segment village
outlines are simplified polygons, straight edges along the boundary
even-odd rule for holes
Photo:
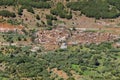
[[[64,26],[59,26],[52,29],[53,30],[49,30],[41,29],[37,31],[37,32],[32,35],[34,35],[34,39],[33,43],[31,39],[31,42],[25,41],[11,43],[7,42],[0,42],[0,45],[9,45],[7,46],[11,45],[16,46],[21,45],[22,42],[22,46],[28,45],[32,43],[38,44],[43,47],[44,47],[45,50],[55,50],[60,48],[61,49],[67,49],[68,46],[76,45],[87,44],[96,43],[94,44],[99,44],[103,42],[115,42],[113,41],[119,39],[119,35],[111,33],[112,32],[102,32],[102,29],[100,28],[67,28]],[[20,25],[18,26],[14,26],[7,23],[8,24],[4,23],[0,23],[0,31],[1,33],[12,32],[16,32],[22,35],[25,33],[21,30],[23,30],[24,26]],[[33,51],[34,51],[37,49],[33,47]],[[37,47],[36,45],[35,47]],[[118,43],[117,44],[118,46]]]
[[[75,45],[86,44],[90,44],[92,43],[99,44],[103,42],[115,42],[113,41],[119,39],[119,35],[116,35],[109,32],[92,31],[89,30],[93,30],[94,29],[90,29],[88,30],[90,31],[86,31],[89,29],[81,28],[78,28],[74,30],[75,29],[67,29],[63,27],[59,28],[61,27],[59,27],[51,30],[41,30],[36,33],[36,35],[35,42],[36,42],[42,45],[48,50],[53,50],[58,48],[65,49],[69,46]]]

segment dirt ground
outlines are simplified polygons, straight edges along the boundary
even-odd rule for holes
[[[76,11],[75,13],[73,10],[73,18],[70,20],[64,19],[60,19],[62,18],[57,17],[59,21],[63,21],[64,22],[66,27],[69,28],[73,27],[80,28],[100,28],[100,29],[112,32],[116,34],[120,34],[119,29],[120,31],[120,17],[119,17],[115,19],[103,19],[97,20],[93,18],[89,18],[83,15],[80,15],[80,11]],[[29,12],[25,9],[24,8],[23,15],[21,16],[16,15],[18,16],[14,19],[16,19],[19,21],[22,21],[23,19],[23,23],[27,25],[28,28],[36,28],[40,29],[36,26],[36,23],[41,23],[41,21],[44,21],[46,24],[46,14],[50,14],[50,9],[36,9],[35,7],[34,12],[35,10],[35,14],[33,14]],[[1,8],[0,6],[0,10],[9,10],[9,11],[17,13],[17,9],[19,8],[15,8],[11,6],[9,7],[2,6]],[[40,16],[40,20],[36,20],[36,17],[34,17],[38,14]]]

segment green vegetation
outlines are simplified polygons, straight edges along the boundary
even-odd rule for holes
[[[11,6],[19,5],[23,5],[36,8],[50,8],[52,6],[47,2],[45,2],[49,0],[46,0],[42,1],[44,0],[36,1],[38,0],[34,1],[36,0],[0,0],[0,5],[7,5],[8,6],[13,5]]]
[[[5,47],[1,47],[0,58],[0,62],[5,64],[4,69],[5,67],[5,70],[0,72],[2,78],[15,79],[19,80],[19,79],[24,77],[25,78],[37,79],[48,80],[53,80],[59,77],[54,77],[53,73],[51,70],[54,68],[58,68],[56,69],[62,70],[67,73],[68,76],[74,80],[74,78],[73,74],[69,71],[74,70],[77,74],[81,75],[81,78],[89,80],[110,80],[108,79],[115,80],[119,80],[120,78],[120,65],[119,67],[120,61],[120,50],[116,52],[114,50],[116,49],[112,47],[111,43],[104,43],[97,45],[93,44],[89,45],[73,46],[68,48],[68,49],[63,51],[59,50],[57,50],[54,52],[50,52],[46,53],[42,52],[32,52],[30,51],[30,47],[17,47],[13,46]],[[6,53],[3,52],[7,51],[6,52]],[[49,71],[48,69],[49,67]]]
[[[120,10],[120,1],[118,0],[106,0],[110,3],[109,4],[114,6],[118,9]]]
[[[1,10],[0,12],[0,16],[9,17],[14,17],[12,18],[16,17],[15,13],[11,12],[7,10]]]
[[[15,19],[9,19],[8,18],[7,23],[9,23],[13,25],[19,25],[23,22],[21,22]]]
[[[40,20],[40,17],[37,13],[36,18],[38,20]]]
[[[18,14],[21,15],[22,15],[23,10],[21,9],[27,9],[28,11],[29,12],[34,13],[34,9],[32,8],[47,8],[47,9],[51,8],[50,13],[51,11],[51,14],[58,16],[61,18],[65,18],[70,19],[72,18],[72,14],[71,10],[78,11],[76,10],[81,11],[81,14],[83,14],[89,17],[95,17],[96,19],[105,18],[115,18],[120,16],[120,3],[119,5],[120,1],[118,0],[96,0],[98,1],[94,0],[81,0],[74,2],[69,2],[69,0],[67,0],[67,4],[65,6],[63,3],[59,2],[56,4],[54,5],[56,6],[53,5],[51,0],[16,0],[18,1],[14,0],[1,0],[0,3],[1,6],[5,5],[6,6],[17,6],[21,5],[22,6],[19,10],[18,8]],[[54,7],[54,8],[51,7],[55,6]],[[69,8],[71,9],[68,9]]]
[[[58,3],[57,2],[56,7],[57,8],[51,9],[50,13],[51,11],[51,14],[58,16],[61,18],[65,18],[70,19],[72,18],[72,13],[68,12],[65,8],[65,7],[62,3]]]
[[[53,24],[52,25],[52,20],[48,19],[47,22],[48,25],[52,26]]]
[[[51,0],[0,0],[0,6],[2,6],[1,9],[9,9],[8,6],[12,6],[14,9],[13,10],[15,9],[15,13],[10,11],[5,10],[1,10],[0,12],[0,16],[3,16],[1,22],[4,22],[4,17],[9,17],[5,19],[9,23],[15,25],[19,25],[21,24],[26,25],[23,30],[22,29],[23,34],[19,34],[19,31],[11,31],[3,33],[4,32],[0,32],[1,45],[0,47],[0,80],[22,80],[23,78],[27,78],[31,80],[65,80],[62,77],[53,71],[56,67],[58,69],[57,70],[65,72],[68,76],[68,80],[74,80],[76,79],[75,74],[80,75],[81,80],[119,80],[120,78],[120,48],[117,48],[113,47],[112,43],[90,44],[80,45],[76,45],[70,46],[66,49],[58,49],[54,51],[44,51],[44,48],[39,45],[41,44],[37,44],[37,36],[35,34],[38,30],[42,30],[44,26],[44,29],[51,30],[56,27],[59,23],[63,23],[66,24],[63,19],[58,20],[59,18],[72,19],[74,11],[80,11],[82,15],[83,14],[89,17],[92,17],[98,19],[103,18],[115,18],[120,16],[120,0],[78,0],[75,2],[68,2],[71,0],[66,0],[67,4],[66,5],[60,2],[56,3],[55,3]],[[26,9],[31,15],[30,14],[31,19],[25,14],[23,15],[23,9]],[[46,9],[50,9],[51,14],[43,12],[48,10]],[[96,32],[98,31],[92,30],[87,30],[90,32]],[[41,48],[38,50],[34,51],[36,47]],[[37,28],[31,24],[34,24],[35,21]],[[32,29],[28,26],[26,26],[30,24],[32,27]],[[73,30],[76,30],[74,26],[73,25]],[[22,22],[26,20],[26,24]],[[48,33],[43,32],[43,33],[43,35]],[[54,32],[53,34],[49,33],[53,36],[54,36]],[[76,19],[77,16],[74,15]],[[59,33],[59,34],[63,35],[64,33],[63,34]],[[2,44],[3,44],[5,45],[3,47]],[[42,34],[42,33],[38,33],[38,34]],[[36,42],[36,43],[32,43],[32,42]],[[44,36],[40,36],[43,37],[44,39]],[[17,8],[18,11],[16,11]],[[21,17],[22,14],[23,16]]]
[[[24,9],[20,8],[18,10],[18,15],[22,15],[23,10]]]
[[[0,33],[1,36],[2,34],[3,39],[7,42],[13,43],[19,41],[27,41],[27,37],[28,38],[30,37],[27,35],[22,35],[17,33],[17,29],[16,32],[9,31],[9,32],[4,33]]]
[[[46,15],[46,19],[55,20],[57,20],[56,16],[50,15]]]
[[[15,5],[15,0],[0,0],[0,5],[6,5],[10,6],[11,5]]]
[[[20,13],[20,15],[23,9],[27,9],[28,12],[34,13],[34,11],[32,7],[30,6],[23,5],[20,9],[20,10],[17,11]]]
[[[120,1],[118,0],[117,1],[113,0],[96,0],[98,1],[94,0],[82,0],[84,1],[73,2],[69,2],[67,5],[67,7],[71,9],[76,11],[77,10],[81,11],[82,14],[84,14],[89,17],[95,17],[96,19],[103,18],[115,18],[119,16],[120,15],[119,8],[120,7],[119,3]]]
[[[52,26],[53,25],[52,21],[55,20],[57,20],[56,16],[50,15],[46,15],[47,23],[47,25]],[[53,28],[51,27],[46,28],[50,30]]]

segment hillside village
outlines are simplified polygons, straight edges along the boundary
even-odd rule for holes
[[[45,46],[45,48],[48,48],[44,45],[48,45],[52,47],[50,47],[51,50],[53,46],[53,50],[56,49],[55,46],[58,47],[58,46],[60,47],[62,43],[67,43],[65,44],[70,46],[71,45],[86,44],[90,44],[92,43],[99,44],[103,42],[112,41],[119,39],[119,36],[117,35],[111,34],[113,33],[105,32],[89,32],[88,30],[88,33],[85,29],[84,31],[83,28],[81,28],[77,30],[69,30],[65,28],[55,28],[55,29],[48,31],[50,30],[42,30],[37,32],[35,36],[36,36],[35,42],[39,43],[40,44]]]
[[[66,28],[63,26],[64,27],[58,26],[60,27],[57,27],[51,30],[40,30],[33,34],[35,36],[32,36],[36,38],[33,40],[34,42],[39,44],[45,48],[45,50],[53,50],[63,47],[61,46],[68,46],[82,44],[92,44],[90,43],[101,44],[99,43],[110,41],[110,42],[119,39],[119,35],[108,32],[99,32],[102,31],[98,28],[99,29],[95,28],[69,28],[71,29]],[[16,32],[20,34],[23,34],[24,36],[24,32],[22,31],[24,27],[20,25],[21,26],[16,26],[5,23],[1,23],[0,26],[0,32],[4,33],[9,32],[13,32],[17,33]],[[66,48],[68,47],[64,47]],[[63,44],[64,42],[64,45]],[[23,45],[24,47],[24,44]]]
[[[0,0],[0,80],[120,80],[120,4],[120,0]]]

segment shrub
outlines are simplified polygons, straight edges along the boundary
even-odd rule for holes
[[[40,17],[37,13],[36,18],[38,20],[40,20]]]
[[[0,12],[0,16],[9,17],[16,17],[15,13],[11,12],[7,10],[1,10]]]

